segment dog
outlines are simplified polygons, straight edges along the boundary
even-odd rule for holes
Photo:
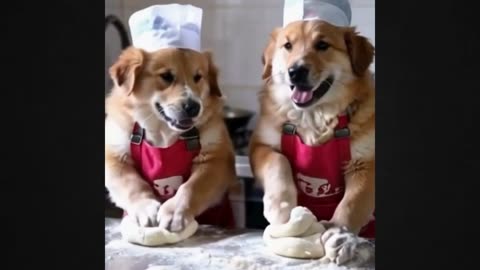
[[[366,38],[358,34],[354,27],[338,27],[320,20],[295,21],[282,28],[274,29],[262,56],[264,85],[259,94],[260,115],[253,133],[249,149],[250,164],[255,177],[263,188],[264,216],[270,224],[281,224],[288,221],[291,209],[298,204],[309,207],[324,224],[331,228],[342,228],[357,234],[371,221],[375,205],[375,92],[372,74],[368,69],[374,58],[374,47]],[[319,158],[308,156],[319,148],[329,148],[333,150]],[[312,171],[340,179],[342,183],[333,183],[327,177],[311,177],[308,173]],[[326,200],[326,205],[317,209],[311,209],[311,202],[318,199]],[[320,162],[326,162],[338,167],[330,171],[323,171]],[[305,151],[290,151],[295,147],[305,148]],[[337,153],[341,147],[348,154]],[[313,168],[317,162],[320,169]]]
[[[210,216],[218,214],[214,219],[227,219],[232,213],[217,211],[225,201],[225,195],[235,178],[234,151],[222,116],[223,98],[217,80],[217,71],[211,52],[199,52],[189,49],[167,48],[149,52],[131,46],[123,51],[109,71],[114,84],[112,92],[106,99],[105,142],[105,184],[114,203],[136,219],[140,226],[160,226],[174,232],[183,230],[193,219],[212,209],[217,209]],[[160,176],[150,173],[159,166],[166,166]],[[158,155],[149,152],[166,151]],[[229,212],[229,206],[220,208]],[[193,148],[192,155],[186,148]],[[140,159],[135,157],[144,154]]]

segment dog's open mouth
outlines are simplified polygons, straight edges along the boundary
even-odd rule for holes
[[[334,80],[333,76],[330,76],[322,82],[315,90],[313,87],[296,85],[291,85],[290,87],[292,91],[291,100],[299,107],[308,107],[323,96],[330,88]]]
[[[165,120],[168,123],[172,126],[180,130],[187,130],[193,127],[194,122],[193,121],[191,118],[181,119],[180,120],[171,118],[168,116],[166,114],[160,104],[156,103],[155,106],[158,111],[160,114]]]

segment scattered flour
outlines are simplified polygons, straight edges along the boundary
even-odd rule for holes
[[[174,266],[150,266],[145,270],[176,270],[179,269]]]
[[[278,256],[267,250],[262,239],[262,231],[242,231],[230,232],[217,229],[209,226],[201,225],[195,235],[190,238],[176,244],[159,247],[146,247],[132,244],[122,240],[118,229],[113,228],[120,223],[109,224],[112,228],[105,229],[105,270],[137,269],[142,270],[232,270],[301,270],[314,269],[327,270],[374,270],[374,268],[357,269],[338,267],[334,265],[321,264],[316,260],[305,260],[291,259]]]

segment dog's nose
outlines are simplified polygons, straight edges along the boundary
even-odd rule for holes
[[[309,69],[303,65],[298,65],[296,64],[294,65],[288,69],[288,73],[290,77],[292,84],[308,84],[308,79]]]
[[[196,117],[199,113],[201,108],[199,103],[191,99],[189,99],[184,103],[182,104],[182,108],[185,112],[187,116],[191,118]]]

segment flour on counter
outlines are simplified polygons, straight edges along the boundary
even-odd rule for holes
[[[267,251],[262,239],[262,231],[243,230],[229,231],[204,225],[199,226],[198,231],[190,238],[176,244],[158,247],[145,247],[131,244],[121,239],[120,231],[114,227],[119,225],[119,221],[106,222],[105,237],[105,270],[168,270],[172,269],[185,270],[298,270],[307,269],[334,270],[374,270],[374,268],[356,269],[337,267],[333,265],[320,264],[317,260],[304,260],[284,258]]]

